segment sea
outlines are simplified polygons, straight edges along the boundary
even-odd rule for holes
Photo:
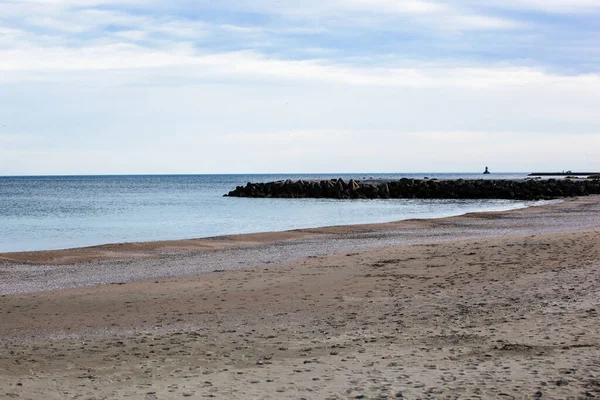
[[[321,199],[263,199],[223,197],[228,192],[248,182],[263,182],[290,179],[297,179],[366,178],[395,179],[403,178],[472,179],[525,179],[526,173],[508,173],[483,176],[480,172],[475,174],[461,173],[386,173],[316,174],[190,175],[54,176],[34,176],[0,177],[0,252],[12,252],[72,248],[114,243],[200,238],[245,233],[277,231],[326,226],[387,222],[417,218],[435,218],[459,215],[470,212],[505,210],[527,207],[537,203],[529,201],[492,200],[433,200],[411,199],[345,200]]]

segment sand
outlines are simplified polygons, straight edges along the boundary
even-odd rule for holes
[[[522,210],[376,225],[340,227],[173,242],[126,244],[64,251],[0,254],[0,398],[65,399],[155,399],[192,398],[255,399],[437,398],[600,399],[600,199],[598,195]]]

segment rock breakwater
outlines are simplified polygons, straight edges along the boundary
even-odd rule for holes
[[[224,196],[263,198],[317,198],[350,199],[407,198],[440,199],[496,199],[537,200],[600,194],[600,179],[577,180],[563,179],[534,180],[530,179],[522,180],[467,180],[403,179],[388,181],[363,181],[351,179],[347,182],[340,178],[331,180],[311,181],[302,180],[296,181],[289,180],[263,183],[249,183],[245,186],[239,186]]]

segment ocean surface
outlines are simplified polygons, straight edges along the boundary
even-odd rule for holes
[[[535,202],[499,200],[419,200],[415,199],[363,200],[299,199],[258,199],[223,197],[225,193],[249,182],[263,182],[283,179],[378,178],[421,178],[425,177],[443,179],[523,179],[527,174],[450,174],[423,173],[417,174],[390,174],[357,173],[349,174],[229,175],[61,176],[26,177],[0,177],[0,252],[9,252],[80,247],[111,243],[198,238],[241,233],[261,232],[336,225],[385,222],[416,218],[433,218],[464,214],[468,212],[515,209],[535,204]]]

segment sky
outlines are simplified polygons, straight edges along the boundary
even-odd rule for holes
[[[0,0],[0,175],[351,172],[472,172],[488,166],[492,172],[578,170],[600,171],[600,1],[594,0],[186,0]]]

